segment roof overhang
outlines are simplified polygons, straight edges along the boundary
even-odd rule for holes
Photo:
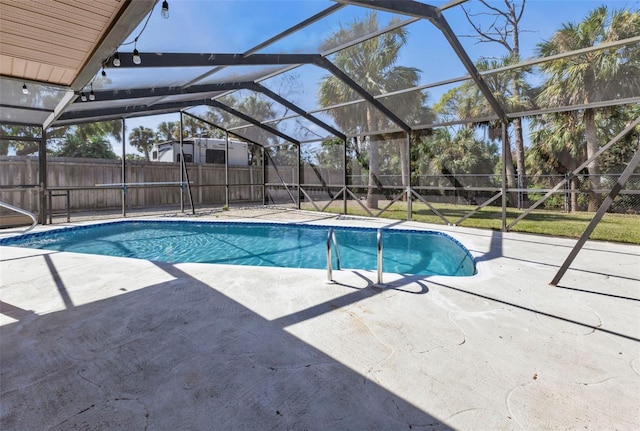
[[[71,2],[0,0],[0,15],[2,19],[0,31],[0,85],[3,90],[3,103],[0,114],[0,121],[11,122],[23,116],[21,110],[30,111],[29,121],[46,126],[52,122],[74,98],[74,93],[80,90],[95,76],[105,61],[153,8],[158,0],[76,0]],[[22,92],[23,85],[27,85],[28,95]]]

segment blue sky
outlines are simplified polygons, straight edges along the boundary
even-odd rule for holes
[[[229,52],[238,53],[243,52],[334,3],[326,0],[234,0],[169,0],[170,19],[161,19],[158,3],[137,43],[137,48],[142,52],[191,52],[196,53]],[[640,9],[640,0],[528,0],[521,28],[521,52],[523,58],[534,57],[536,45],[549,37],[566,22],[579,22],[593,9],[604,4],[613,9]],[[442,79],[467,74],[440,34],[431,24],[422,21],[408,26],[410,39],[400,56],[399,64],[416,67],[421,70],[422,83],[435,82]],[[367,13],[366,9],[349,6],[330,17],[261,52],[316,52],[321,41],[336,30],[340,23],[349,23]],[[478,44],[474,39],[460,37],[461,42],[473,60],[483,57],[499,57],[506,52],[496,44]],[[326,72],[319,69],[300,78],[311,86],[296,94],[297,102],[306,109],[315,102],[315,86]],[[471,27],[458,7],[445,11],[444,16],[458,36],[472,33]],[[126,120],[127,131],[139,126],[156,129],[158,122],[179,120],[177,114],[149,117]],[[478,1],[471,0],[464,5],[474,13],[484,11]],[[392,15],[378,11],[379,22],[385,23]],[[142,25],[126,41],[131,42],[140,32]],[[133,49],[133,44],[121,48],[120,53]],[[433,5],[441,5],[446,1],[435,1]],[[502,5],[502,1],[493,0],[493,4]],[[121,77],[116,73],[111,79],[117,80]],[[432,103],[440,96],[432,94]],[[113,149],[120,154],[119,143]],[[127,153],[136,151],[127,146]],[[137,80],[144,80],[143,74]],[[183,72],[171,71],[178,75]]]

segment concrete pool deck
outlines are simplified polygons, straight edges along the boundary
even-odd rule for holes
[[[261,209],[210,214],[208,218],[294,221],[338,225],[397,226],[445,231],[466,246],[478,261],[479,274],[468,278],[404,276],[384,273],[386,287],[375,287],[375,271],[334,270],[335,283],[326,283],[326,271],[199,264],[169,264],[130,259],[7,247],[0,247],[0,428],[4,430],[232,430],[330,430],[463,429],[482,430],[605,429],[632,430],[640,427],[640,246],[589,241],[556,288],[548,285],[576,240],[378,219],[343,218],[317,213]],[[41,231],[70,224],[65,224],[37,227]]]

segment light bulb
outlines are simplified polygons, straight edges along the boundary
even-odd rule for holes
[[[23,94],[27,95],[28,93],[29,95],[29,91],[26,85],[27,84],[23,84],[22,89]]]
[[[93,90],[91,90],[89,94],[89,100],[94,101],[95,99],[95,94]]]
[[[119,58],[119,54],[116,52],[113,58],[113,59],[112,63],[114,67],[120,67],[121,63]]]
[[[169,17],[169,6],[167,0],[164,0],[162,4],[161,15],[164,19],[168,19]]]
[[[134,49],[133,53],[133,57],[132,59],[134,64],[138,65],[141,64],[141,59],[139,53],[140,52],[136,49]]]
[[[86,102],[87,101],[87,97],[85,93],[83,91],[80,96],[82,102]]]

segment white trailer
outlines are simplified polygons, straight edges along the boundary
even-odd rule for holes
[[[225,154],[227,146],[225,139],[205,138],[188,138],[183,140],[183,151],[186,162],[209,164],[225,164]],[[164,162],[180,162],[180,142],[176,141],[169,141],[163,143],[155,144],[152,149],[151,156],[151,161]],[[229,151],[228,158],[228,165],[238,165],[247,166],[249,163],[249,151],[247,143],[235,140],[229,140],[228,147]]]

